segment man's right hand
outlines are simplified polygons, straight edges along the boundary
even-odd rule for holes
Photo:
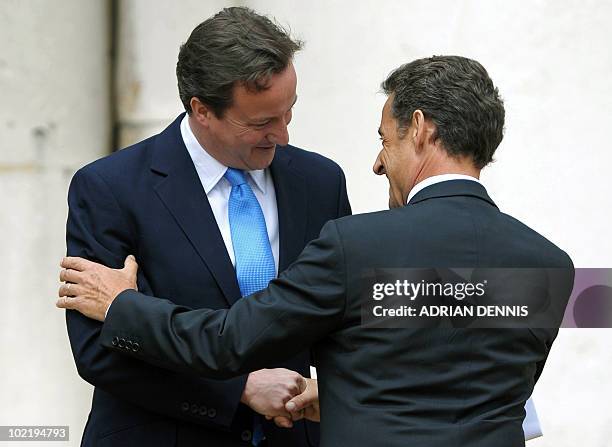
[[[307,387],[302,393],[294,397],[286,403],[285,408],[291,415],[290,419],[285,416],[275,416],[277,417],[266,416],[267,419],[273,419],[275,424],[280,427],[289,428],[293,427],[293,421],[297,421],[302,419],[306,419],[315,422],[320,422],[320,411],[318,393],[318,383],[316,379],[306,378]]]
[[[260,414],[273,417],[280,416],[291,418],[290,414],[285,408],[285,404],[295,396],[301,394],[306,388],[306,380],[297,372],[282,368],[264,369],[253,372],[249,374],[241,399],[241,402],[247,405],[255,411]]]

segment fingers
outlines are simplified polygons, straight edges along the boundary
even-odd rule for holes
[[[299,409],[301,410],[294,411],[290,413],[291,415],[291,420],[294,421],[298,421],[305,418],[305,414],[306,410],[304,409]]]
[[[290,370],[280,369],[287,372],[286,378],[287,382],[287,389],[291,397],[303,393],[306,388],[307,388],[307,384],[305,378],[298,373]]]
[[[74,297],[78,296],[83,295],[84,291],[82,287],[77,284],[67,283],[61,285],[58,292],[58,297]]]
[[[59,280],[62,282],[76,283],[80,283],[84,280],[84,275],[80,272],[76,270],[68,269],[63,269],[60,271]]]
[[[308,386],[306,379],[300,375],[296,379],[296,383],[298,392],[286,403],[284,409],[290,413],[291,419],[293,421],[297,421],[303,419],[305,413],[303,409],[311,404],[310,400],[305,396],[305,392]],[[286,421],[282,420],[283,425],[276,424],[282,427],[286,427]]]
[[[279,427],[284,428],[291,428],[293,427],[293,423],[291,419],[282,416],[278,416],[273,418],[274,419],[274,423]]]
[[[74,297],[60,297],[56,302],[56,307],[60,308],[69,309],[75,309],[77,308],[79,303],[79,299]]]
[[[312,420],[313,417],[318,417],[318,388],[316,380],[310,379],[304,379],[307,385],[306,389],[300,394],[295,396],[285,404],[285,409],[290,412],[293,420],[298,420],[304,418]]]
[[[98,265],[98,264],[83,258],[77,257],[64,257],[62,260],[60,265],[65,269],[70,269],[75,270],[80,272],[89,269],[91,269]]]
[[[300,376],[298,380],[299,391],[300,395],[302,393],[306,390],[307,386],[307,382],[305,378],[304,377],[300,375]]]

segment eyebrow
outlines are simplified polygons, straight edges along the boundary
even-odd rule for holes
[[[264,118],[258,119],[253,121],[254,124],[260,123],[264,123],[269,121],[273,119],[275,117],[266,117]],[[297,93],[295,97],[295,98],[289,110],[294,107],[295,103],[296,104],[298,97]]]

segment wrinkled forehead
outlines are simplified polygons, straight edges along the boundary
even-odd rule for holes
[[[381,119],[380,130],[383,134],[388,133],[391,127],[395,125],[395,120],[392,113],[393,98],[394,98],[393,94],[390,94],[387,99],[383,106],[381,113]]]

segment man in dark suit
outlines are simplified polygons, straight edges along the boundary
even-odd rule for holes
[[[383,109],[380,130],[382,146],[373,170],[389,179],[391,210],[343,218],[325,224],[318,239],[309,243],[296,262],[264,290],[239,301],[228,310],[190,309],[134,291],[136,264],[129,257],[123,270],[114,270],[80,259],[64,258],[61,279],[72,284],[61,286],[57,306],[75,309],[104,322],[100,343],[110,350],[172,370],[194,372],[210,378],[226,378],[290,356],[313,344],[319,375],[321,446],[428,446],[512,447],[524,445],[523,430],[524,406],[540,374],[557,332],[557,328],[465,329],[452,326],[415,328],[372,328],[362,324],[363,274],[375,268],[499,268],[566,269],[573,275],[573,265],[567,254],[530,228],[499,210],[479,180],[480,170],[489,163],[503,136],[504,108],[497,91],[484,68],[477,61],[455,56],[442,56],[416,60],[397,69],[382,83],[388,99]],[[553,299],[566,304],[572,286],[569,280]],[[126,349],[126,343],[138,343],[139,349]]]
[[[228,309],[244,296],[264,287],[271,278],[288,267],[328,220],[350,214],[343,173],[335,163],[321,156],[289,145],[287,129],[296,97],[296,76],[291,57],[301,46],[273,22],[245,8],[227,8],[198,26],[181,49],[177,66],[179,92],[186,111],[159,134],[78,170],[70,186],[67,231],[67,253],[113,266],[121,265],[126,254],[136,254],[141,264],[137,287],[146,294],[171,297],[176,304],[197,308]],[[298,422],[288,431],[256,416],[286,414],[283,403],[304,389],[304,377],[309,377],[310,355],[307,347],[281,362],[264,363],[261,370],[225,380],[213,380],[189,374],[180,374],[111,352],[100,345],[101,324],[73,311],[66,312],[67,328],[79,376],[95,386],[92,407],[82,440],[83,446],[200,446],[215,447],[260,445],[305,447],[318,444],[318,424]],[[264,275],[251,274],[253,267],[266,262],[269,268]],[[240,203],[245,194],[251,199]]]

